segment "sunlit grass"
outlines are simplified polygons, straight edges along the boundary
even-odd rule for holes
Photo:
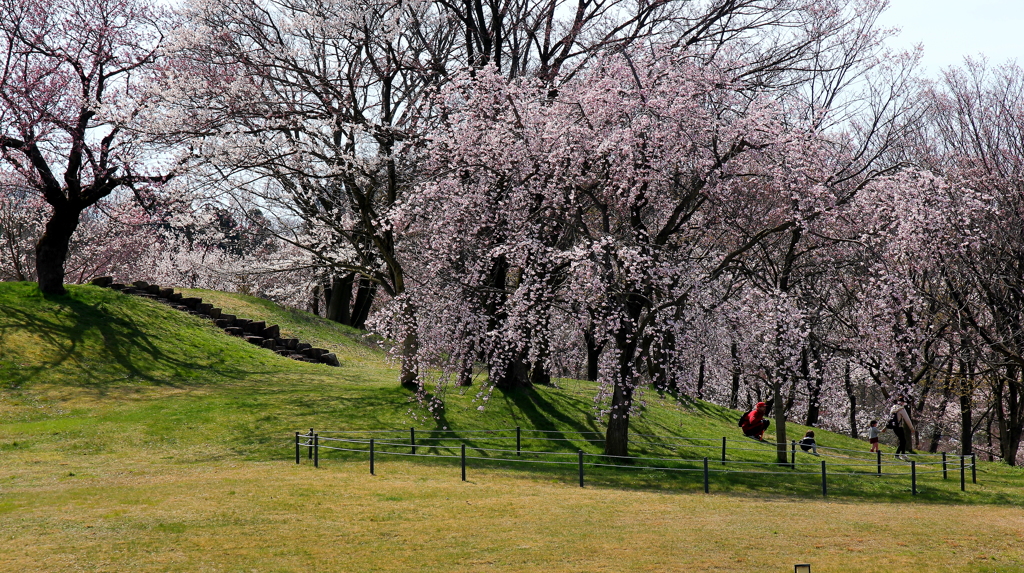
[[[829,499],[822,499],[819,476],[782,474],[749,476],[711,474],[711,495],[703,494],[702,474],[628,468],[585,468],[586,488],[578,488],[576,467],[471,460],[466,483],[461,482],[458,460],[377,456],[376,476],[370,477],[367,455],[322,451],[320,468],[294,463],[294,431],[406,429],[413,426],[422,440],[441,428],[455,429],[473,446],[473,430],[521,427],[549,431],[567,442],[523,440],[524,449],[600,452],[600,443],[575,433],[603,430],[594,415],[593,384],[565,380],[556,388],[493,394],[481,413],[475,387],[450,390],[439,418],[424,416],[408,391],[398,387],[396,373],[357,333],[345,332],[334,347],[350,362],[341,368],[294,362],[224,335],[207,322],[146,301],[91,287],[73,287],[70,297],[42,298],[26,284],[0,284],[0,555],[0,571],[140,570],[145,571],[640,571],[644,570],[789,571],[796,562],[812,562],[815,571],[1024,571],[1024,472],[998,464],[982,464],[978,482],[960,493],[958,471],[951,466],[949,481],[933,474],[920,475],[918,496],[911,496],[909,478],[829,477]],[[651,395],[644,415],[634,420],[633,433],[704,438],[717,445],[723,436],[745,450],[730,451],[730,461],[771,461],[773,449],[739,438],[734,412],[701,402],[681,403],[671,397]],[[719,450],[657,445],[637,437],[635,454],[719,459]],[[313,317],[287,325],[302,338],[335,336]],[[819,444],[867,450],[864,442],[819,431]],[[284,323],[286,310],[250,303],[251,317]],[[452,453],[457,450],[420,446],[419,452]],[[221,295],[224,307],[243,297]]]

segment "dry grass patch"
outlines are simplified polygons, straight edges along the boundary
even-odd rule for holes
[[[532,479],[500,471],[471,471],[469,483],[459,482],[458,469],[390,461],[372,478],[363,464],[333,464],[318,469],[281,462],[177,464],[150,460],[137,465],[126,459],[67,457],[64,462],[19,463],[17,471],[0,476],[0,569],[7,571],[133,570],[138,571],[691,571],[789,571],[795,562],[811,562],[815,571],[1024,571],[1024,510],[1012,507],[871,503],[844,503],[716,494],[647,492],[572,485],[571,474],[564,481]]]

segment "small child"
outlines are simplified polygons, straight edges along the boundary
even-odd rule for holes
[[[806,452],[810,451],[814,455],[818,455],[816,451],[816,443],[814,438],[814,434],[813,430],[808,430],[805,435],[798,443],[802,449],[802,450]]]
[[[870,422],[869,435],[868,435],[871,446],[870,452],[879,452],[879,437],[880,431],[884,431],[884,429],[878,429],[878,420],[873,420]]]

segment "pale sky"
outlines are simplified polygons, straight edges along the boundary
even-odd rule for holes
[[[1024,0],[890,0],[890,8],[883,14],[881,23],[888,27],[899,27],[903,31],[891,42],[894,47],[909,48],[918,43],[924,44],[923,64],[928,75],[934,75],[941,69],[954,65],[960,65],[965,55],[976,56],[984,53],[994,65],[1014,59],[1024,67]]]

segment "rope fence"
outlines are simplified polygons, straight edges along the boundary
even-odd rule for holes
[[[632,436],[666,441],[630,441],[637,445],[720,451],[720,459],[676,457],[620,456],[584,452],[580,449],[574,452],[522,448],[524,438],[533,444],[546,443],[556,446],[561,442],[601,442],[601,438],[583,437],[600,433],[521,429],[522,427],[491,430],[427,430],[430,435],[417,437],[415,427],[404,430],[339,430],[294,432],[295,462],[301,464],[303,451],[315,467],[319,467],[320,449],[368,455],[371,475],[375,475],[376,460],[380,455],[461,460],[462,479],[466,481],[467,461],[518,463],[550,465],[573,465],[577,467],[580,486],[584,487],[585,467],[674,472],[702,472],[705,493],[710,492],[710,474],[820,476],[822,496],[828,497],[828,475],[859,478],[876,477],[910,477],[912,494],[917,495],[917,476],[941,474],[945,481],[950,471],[960,470],[960,491],[966,491],[967,470],[971,475],[971,482],[977,484],[976,456],[941,453],[906,454],[903,460],[881,453],[816,445],[818,453],[798,451],[798,441],[790,441],[788,463],[778,462],[778,443],[739,438],[740,445],[759,444],[760,448],[730,447],[729,438],[701,438],[636,434]],[[771,460],[730,459],[729,452],[758,452],[771,454]],[[490,447],[489,442],[504,442],[505,447]],[[576,439],[548,435],[578,435]],[[408,434],[408,441],[398,438],[402,434]],[[807,461],[797,461],[798,452]],[[701,445],[696,442],[713,442],[709,445]],[[722,467],[711,467],[711,461]]]

